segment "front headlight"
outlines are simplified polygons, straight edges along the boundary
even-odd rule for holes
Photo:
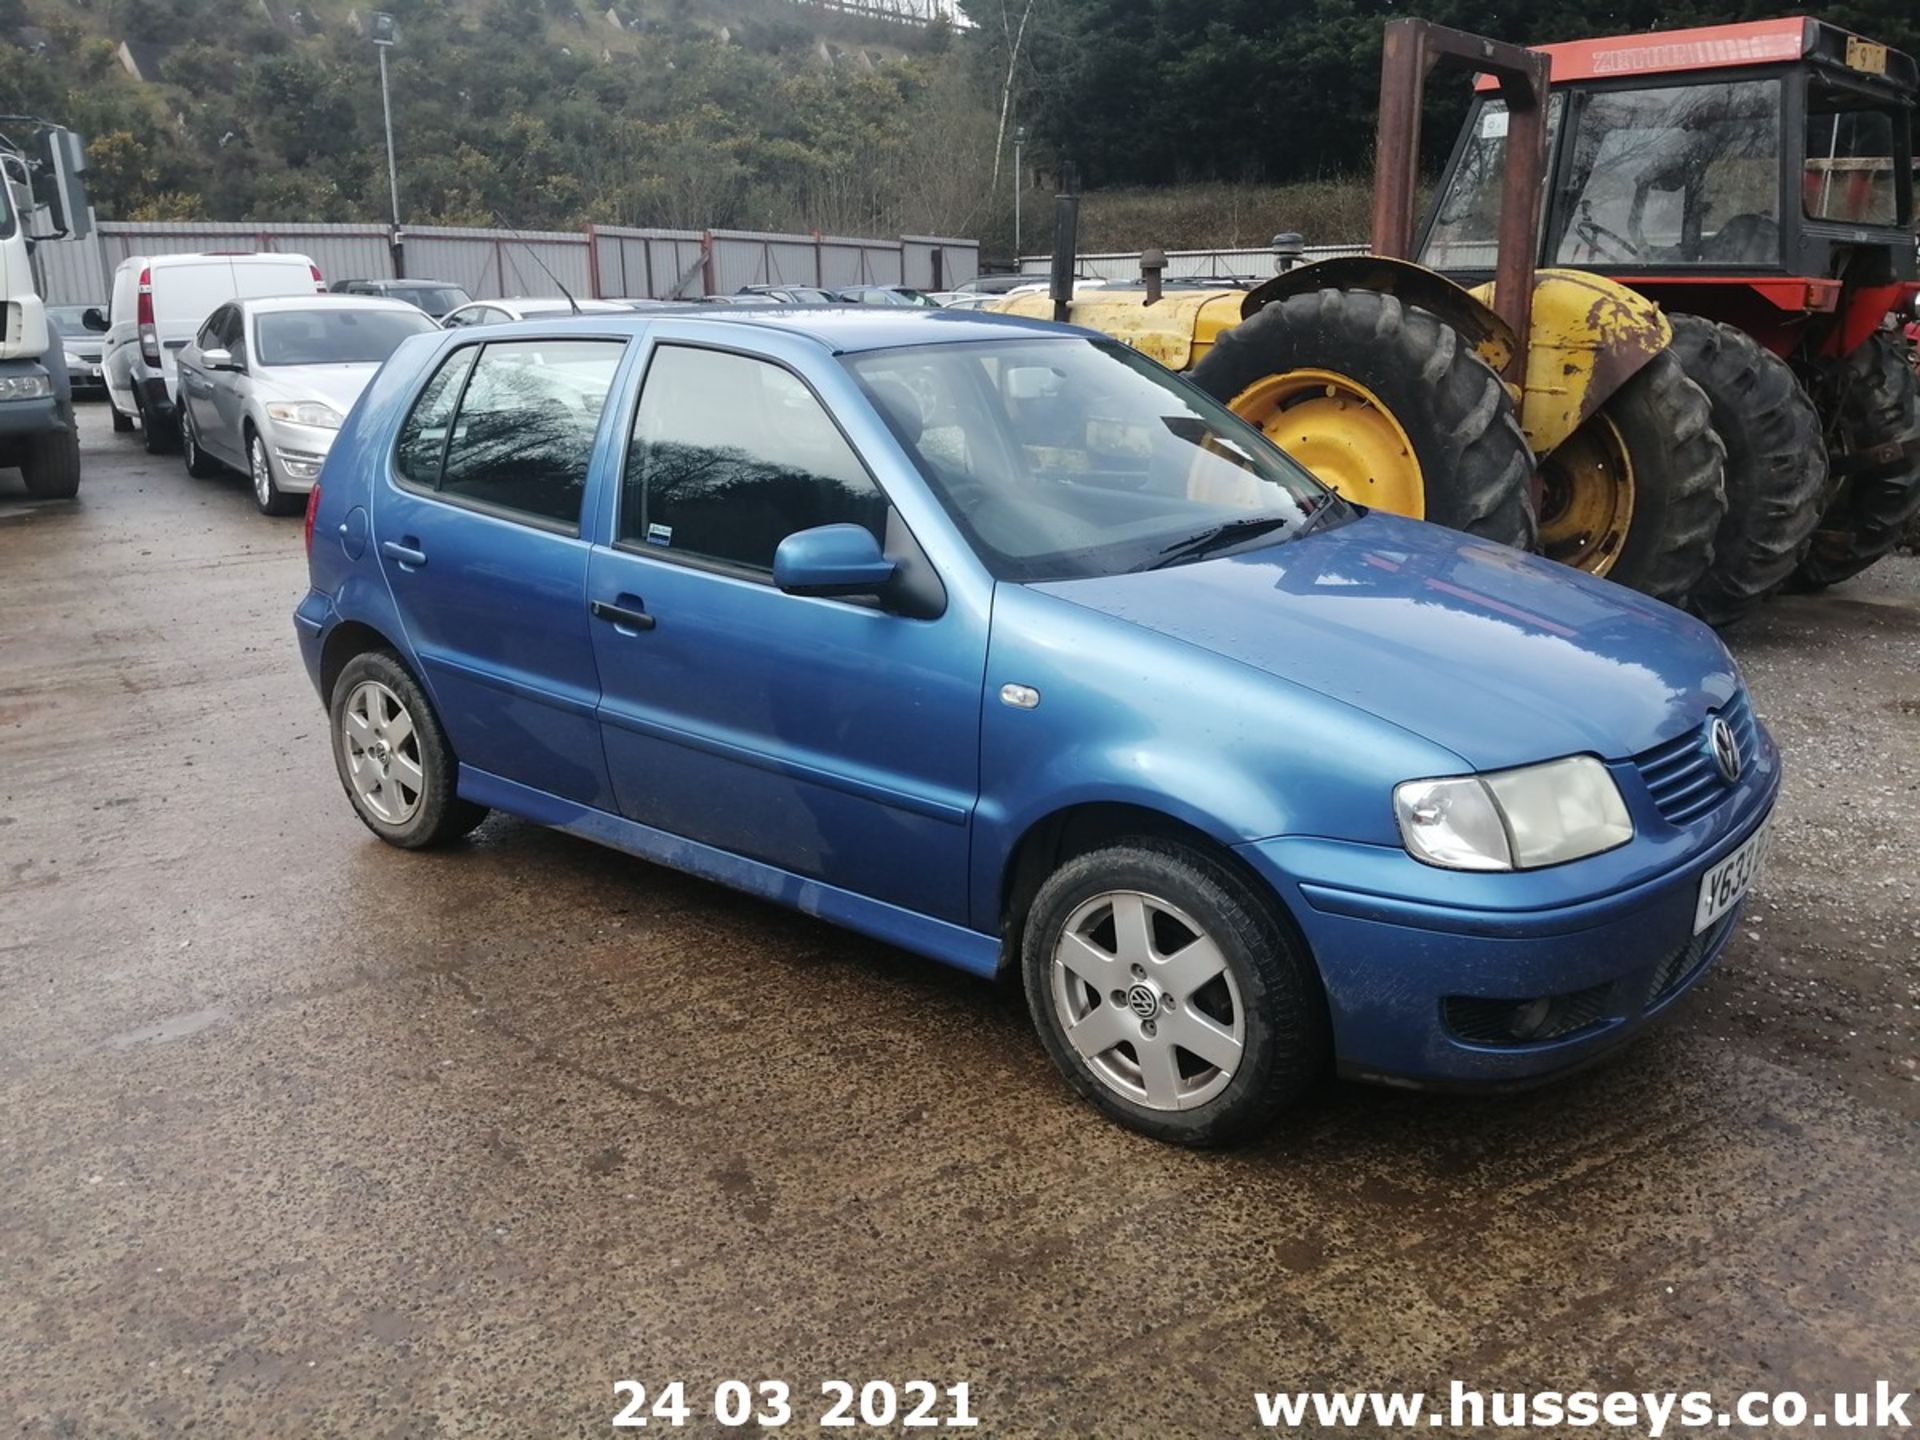
[[[264,407],[269,418],[282,422],[326,429],[338,429],[343,421],[342,415],[332,407],[322,402],[309,401],[305,402],[271,402]]]
[[[1587,755],[1478,776],[1410,781],[1395,787],[1394,807],[1403,843],[1415,859],[1441,867],[1468,870],[1520,870],[1552,865],[1609,850],[1633,838],[1632,823],[1611,774],[1601,762]]]
[[[0,376],[0,401],[9,400],[41,399],[52,395],[52,384],[49,376],[43,373],[25,373],[8,376]]]

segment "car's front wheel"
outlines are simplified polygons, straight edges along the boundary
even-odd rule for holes
[[[1310,961],[1278,920],[1272,902],[1236,871],[1190,845],[1146,837],[1123,840],[1065,862],[1042,886],[1027,915],[1021,958],[1029,1007],[1046,1049],[1073,1086],[1113,1119],[1157,1139],[1192,1146],[1224,1145],[1256,1131],[1297,1098],[1325,1069],[1330,1036],[1324,996]]]
[[[486,818],[487,809],[457,797],[457,763],[444,732],[424,692],[396,657],[385,651],[369,651],[353,658],[343,667],[333,687],[329,710],[336,771],[357,814],[376,836],[400,848],[424,848],[466,835]]]
[[[271,516],[284,516],[292,514],[304,507],[304,496],[286,494],[277,484],[265,442],[258,433],[249,431],[247,441],[249,473],[257,506],[262,513]]]

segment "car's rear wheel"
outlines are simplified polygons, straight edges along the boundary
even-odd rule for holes
[[[249,431],[247,438],[249,473],[257,506],[264,515],[275,516],[291,515],[304,508],[304,496],[290,495],[280,489],[276,481],[265,442],[257,432]]]
[[[1026,915],[1021,959],[1029,1007],[1046,1049],[1073,1086],[1114,1120],[1157,1139],[1192,1146],[1221,1146],[1254,1132],[1299,1096],[1325,1069],[1330,1034],[1325,1005],[1316,974],[1265,898],[1237,872],[1190,845],[1145,837],[1123,840],[1065,862],[1043,885]]]
[[[204,452],[200,445],[195,422],[190,411],[185,411],[181,423],[181,447],[184,465],[190,476],[199,479],[211,478],[219,474],[224,467]]]
[[[171,423],[158,419],[149,407],[140,403],[140,416],[143,447],[149,455],[165,454],[169,451],[177,435],[175,428]]]
[[[428,699],[405,667],[388,651],[369,651],[353,658],[342,669],[333,687],[329,710],[336,771],[357,814],[376,836],[400,848],[424,848],[466,835],[486,817],[486,809],[457,797],[457,761]]]

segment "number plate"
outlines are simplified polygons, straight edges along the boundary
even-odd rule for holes
[[[1763,866],[1771,832],[1770,819],[1741,846],[1704,874],[1699,891],[1693,928],[1695,934],[1704,931],[1727,912],[1748,890]]]
[[[1846,41],[1845,62],[1849,68],[1875,75],[1886,75],[1888,67],[1889,51],[1886,45],[1867,41],[1851,36]]]

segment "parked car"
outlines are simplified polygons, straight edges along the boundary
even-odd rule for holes
[[[1781,764],[1732,660],[1709,628],[1673,608],[1540,558],[1342,501],[1203,391],[1107,338],[1032,321],[875,310],[691,312],[533,324],[405,341],[343,427],[308,515],[310,588],[293,617],[349,802],[376,837],[408,849],[454,840],[496,808],[723,882],[982,975],[1017,971],[1046,1049],[1076,1089],[1112,1118],[1165,1140],[1213,1145],[1258,1128],[1327,1069],[1418,1084],[1525,1082],[1596,1057],[1669,1008],[1727,943],[1764,849]]]
[[[441,319],[458,307],[471,303],[473,298],[466,288],[451,282],[404,278],[400,279],[356,279],[335,281],[330,288],[335,293],[366,295],[400,300],[414,305],[435,319]]]
[[[442,326],[451,329],[502,323],[530,318],[572,314],[632,312],[633,303],[585,298],[571,301],[563,297],[513,297],[473,302],[451,311],[441,319]]]
[[[905,286],[873,285],[858,285],[842,288],[834,292],[836,299],[842,303],[883,306],[908,306],[922,308],[937,308],[935,302],[924,292]]]
[[[314,294],[326,289],[318,269],[307,256],[287,253],[187,253],[128,257],[115,270],[110,296],[103,366],[116,431],[131,431],[137,418],[149,453],[159,453],[173,446],[178,436],[176,355],[216,308],[229,300],[272,295]]]
[[[48,305],[45,309],[48,324],[61,338],[71,389],[74,395],[102,396],[106,393],[103,372],[104,326],[90,327],[86,322],[90,311],[103,320],[104,316],[97,305]]]
[[[767,296],[781,303],[794,304],[836,304],[836,296],[828,290],[816,287],[779,285],[751,285],[742,287],[735,298],[756,295]]]
[[[203,479],[232,467],[249,476],[258,508],[268,515],[289,514],[301,507],[347,414],[372,375],[405,338],[438,328],[417,306],[395,299],[330,294],[232,301],[216,309],[178,356],[181,403],[181,449],[187,471]]]
[[[979,275],[955,287],[958,292],[995,295],[1003,294],[1030,283],[1034,277],[1023,273],[1004,273]]]

